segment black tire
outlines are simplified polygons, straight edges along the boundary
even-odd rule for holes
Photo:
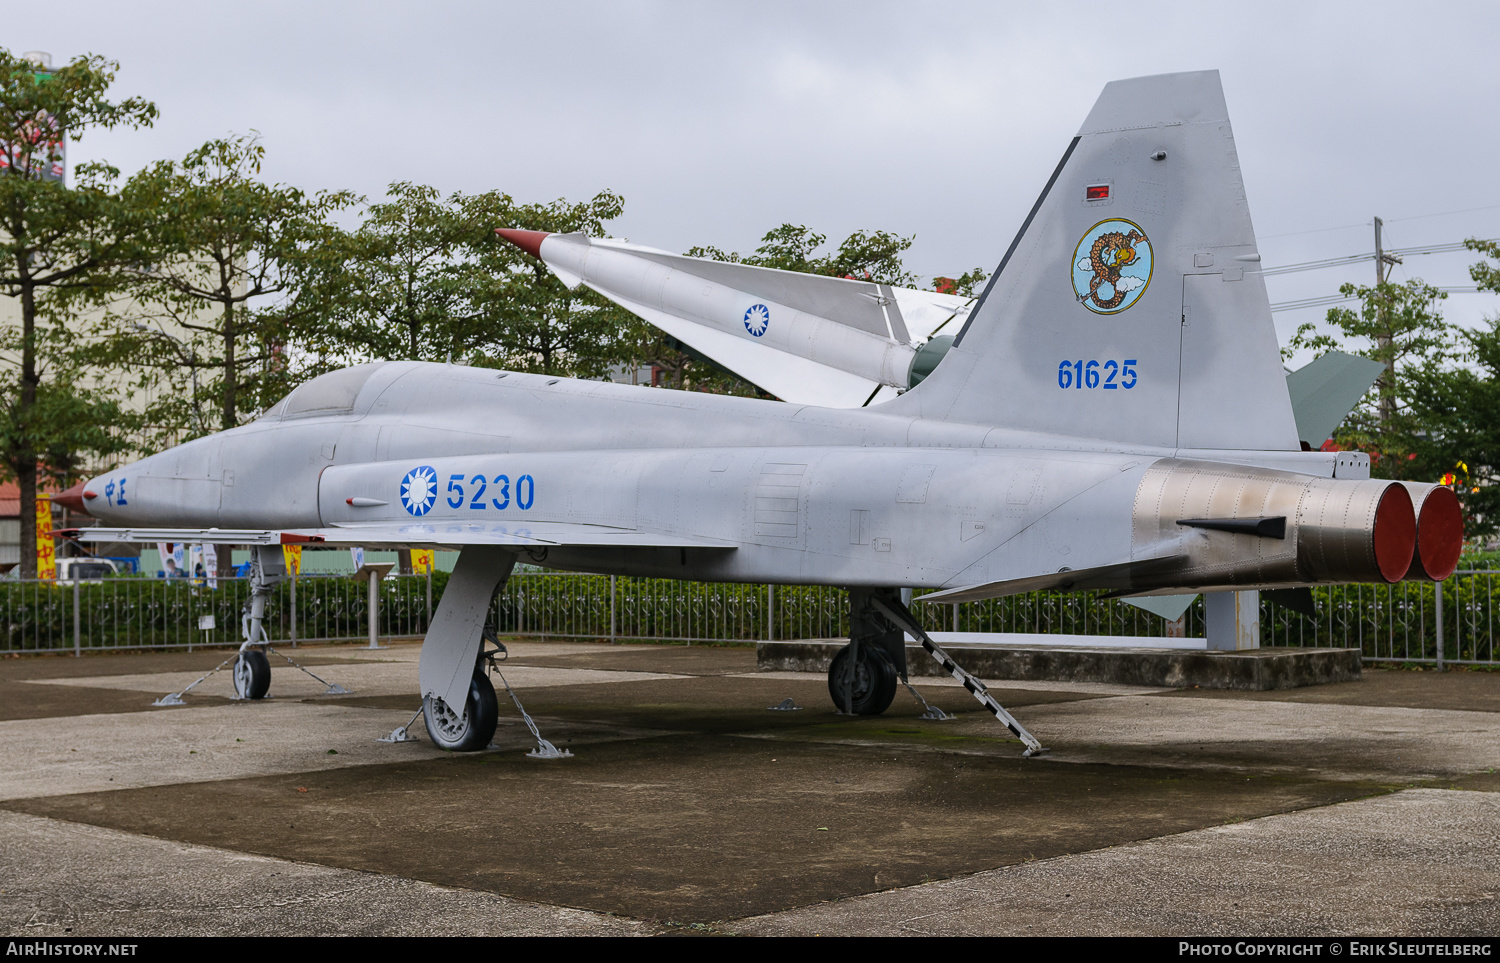
[[[266,698],[271,680],[271,667],[265,654],[257,650],[241,651],[233,669],[233,676],[236,693],[239,698],[256,700]]]
[[[466,704],[462,715],[456,715],[439,696],[424,697],[424,720],[430,739],[440,748],[461,752],[480,751],[490,744],[498,723],[498,701],[495,690],[481,664],[472,677]]]
[[[860,645],[860,658],[854,673],[852,697],[852,710],[859,715],[879,715],[889,707],[894,698],[898,681],[898,673],[888,654],[876,645],[865,643]],[[845,646],[835,655],[828,673],[828,686],[831,699],[838,710],[843,711],[845,706],[839,678],[850,659],[850,646]]]

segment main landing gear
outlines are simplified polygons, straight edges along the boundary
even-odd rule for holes
[[[831,699],[840,712],[850,715],[878,715],[884,713],[893,701],[898,682],[906,675],[904,634],[874,606],[874,598],[888,595],[899,604],[899,593],[894,589],[851,588],[850,593],[851,617],[851,641],[835,655],[828,672],[828,687]]]
[[[470,683],[465,705],[456,709],[448,705],[441,696],[430,694],[423,699],[423,715],[427,731],[433,743],[443,749],[464,752],[482,750],[490,744],[498,724],[498,701],[496,692],[488,676],[485,661],[482,657],[476,664]]]

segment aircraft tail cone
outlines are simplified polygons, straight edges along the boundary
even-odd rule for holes
[[[540,259],[540,249],[542,241],[549,236],[550,232],[546,232],[515,229],[496,229],[495,233],[534,257]]]
[[[61,505],[73,512],[89,515],[85,502],[85,483],[81,482],[64,491],[50,496],[53,503]]]

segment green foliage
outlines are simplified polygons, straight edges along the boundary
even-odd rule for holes
[[[1337,432],[1334,439],[1342,446],[1371,452],[1373,472],[1380,477],[1436,481],[1429,464],[1413,458],[1420,440],[1435,431],[1431,413],[1413,401],[1417,383],[1430,381],[1432,375],[1459,355],[1458,339],[1437,305],[1447,294],[1417,279],[1399,284],[1390,281],[1374,286],[1343,285],[1340,294],[1360,300],[1359,308],[1337,307],[1329,310],[1324,330],[1312,322],[1302,325],[1287,346],[1293,350],[1312,350],[1319,356],[1334,348],[1360,355],[1388,366],[1372,391]]]
[[[386,201],[369,206],[358,230],[333,235],[318,257],[310,290],[322,318],[304,345],[322,360],[321,367],[384,359],[445,360],[512,370],[597,378],[621,361],[628,349],[622,333],[630,327],[628,314],[586,288],[568,290],[546,266],[493,234],[498,227],[598,235],[623,210],[623,199],[608,190],[583,203],[519,204],[501,192],[443,197],[430,187],[398,181],[390,186]]]
[[[541,262],[493,234],[493,228],[506,227],[561,233],[581,232],[593,236],[607,235],[606,223],[622,215],[623,197],[606,189],[587,202],[572,203],[562,199],[546,204],[515,205],[504,211],[483,210],[490,232],[478,247],[474,262],[485,281],[480,319],[490,338],[471,363],[514,370],[598,379],[630,357],[633,316],[587,288],[569,289]],[[509,223],[495,223],[501,212],[509,216]]]
[[[141,263],[148,251],[140,226],[114,188],[118,172],[104,163],[81,164],[74,169],[74,187],[49,176],[59,151],[58,129],[76,143],[96,128],[149,128],[157,113],[155,106],[137,97],[115,102],[106,97],[118,65],[98,57],[78,57],[62,68],[40,75],[33,64],[0,48],[0,141],[6,160],[0,175],[0,293],[19,302],[18,322],[0,328],[1,389],[7,402],[0,406],[0,473],[18,478],[23,506],[36,495],[38,469],[63,473],[83,457],[113,454],[119,444],[104,394],[80,378],[79,338],[71,324],[78,301],[103,274],[124,265]],[[35,544],[35,516],[29,511],[21,512],[21,545]],[[35,555],[22,552],[21,572],[35,574]]]
[[[1471,266],[1470,273],[1471,277],[1481,291],[1500,293],[1500,267],[1485,260]],[[1500,259],[1500,242],[1492,240],[1484,240],[1471,238],[1464,243],[1467,248],[1489,258]]]
[[[147,440],[150,448],[241,424],[286,393],[298,376],[286,352],[321,315],[302,293],[309,260],[323,255],[332,232],[328,217],[356,200],[348,191],[310,195],[287,185],[267,185],[258,179],[265,150],[254,134],[210,141],[177,161],[157,161],[130,179],[121,196],[132,216],[149,232],[153,254],[145,266],[129,265],[113,274],[107,293],[129,295],[110,310],[94,350],[97,362],[126,366],[147,398],[146,417],[158,436]]]
[[[463,356],[484,343],[486,332],[481,320],[488,283],[473,254],[491,241],[493,225],[508,221],[511,199],[498,193],[472,197],[457,193],[445,199],[432,187],[397,181],[389,186],[386,200],[369,206],[357,231],[336,234],[322,251],[318,268],[319,298],[323,306],[319,328],[310,343],[321,352],[351,362],[375,359],[443,360],[453,355]]]

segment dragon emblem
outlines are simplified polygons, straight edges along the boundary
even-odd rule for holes
[[[1149,283],[1152,269],[1151,245],[1146,235],[1138,225],[1124,219],[1110,219],[1097,224],[1086,233],[1075,250],[1072,272],[1073,286],[1078,301],[1095,313],[1112,314],[1125,310],[1137,301]]]

